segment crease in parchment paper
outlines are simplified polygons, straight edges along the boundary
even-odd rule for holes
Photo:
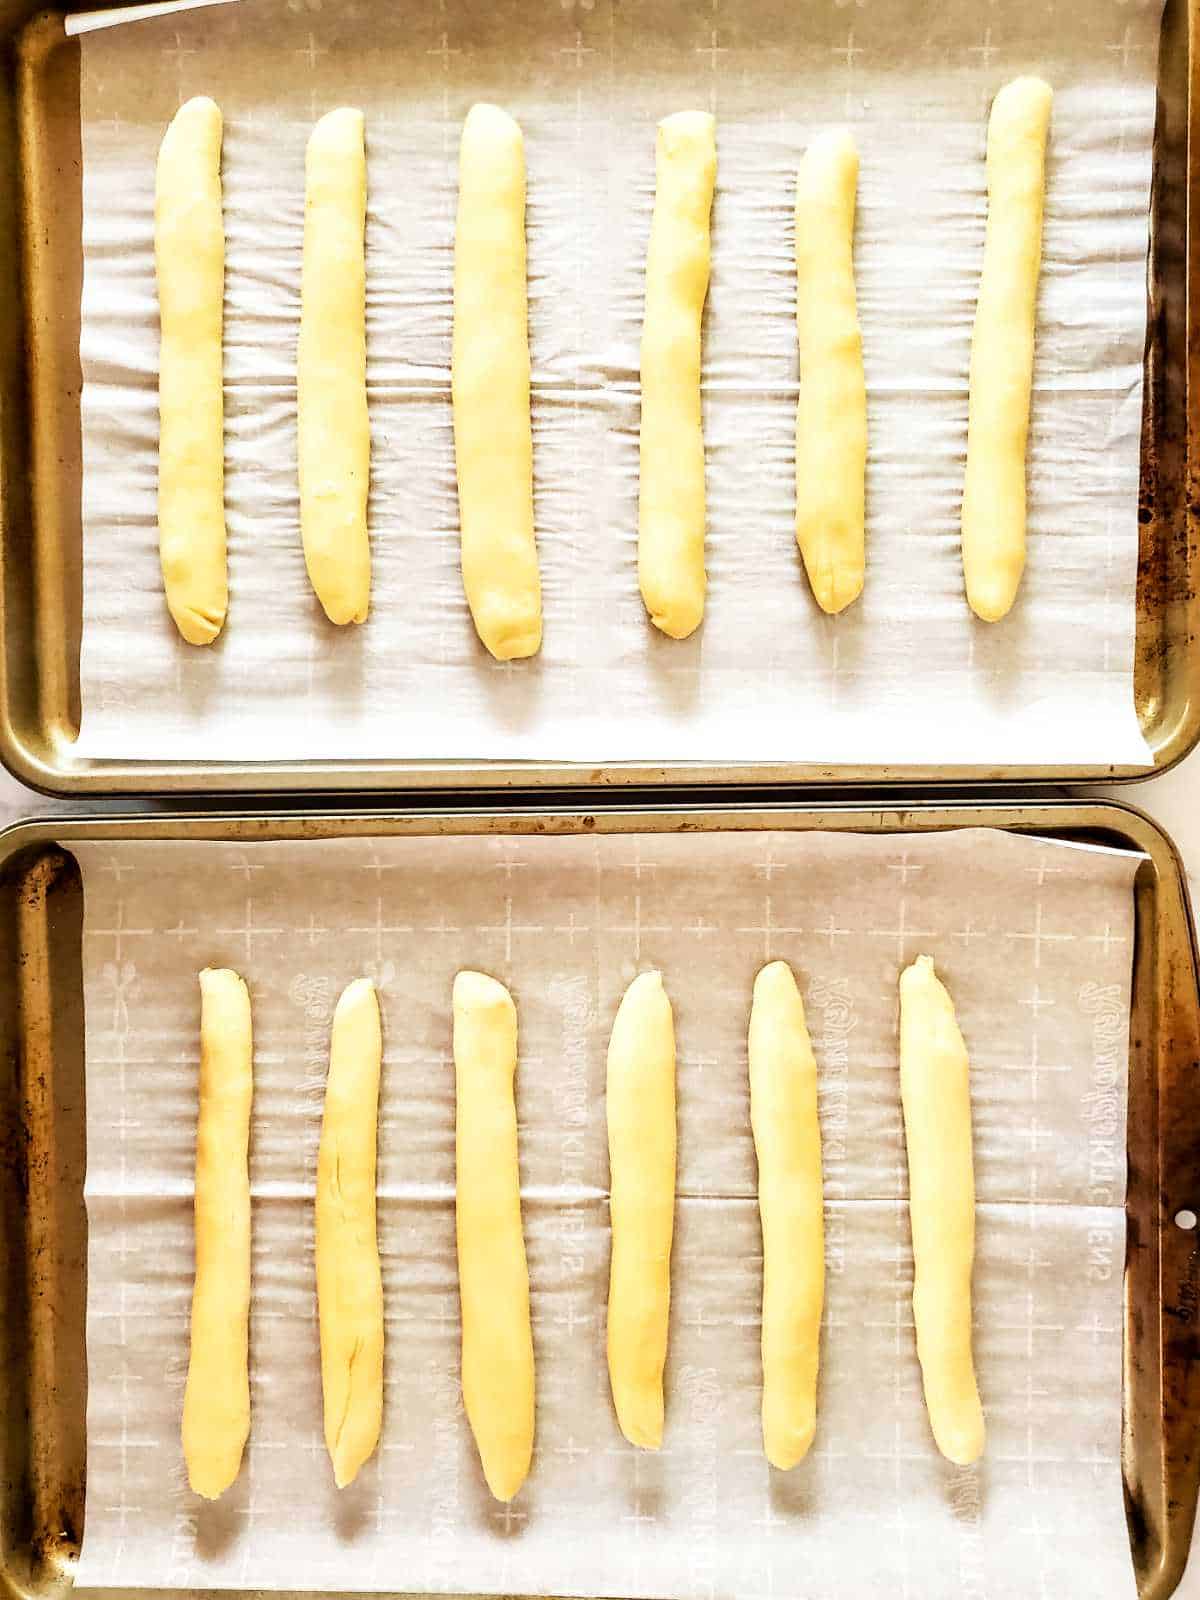
[[[985,1596],[1134,1593],[1119,1477],[1125,1131],[1135,856],[986,829],[932,836],[762,833],[422,837],[263,844],[100,843],[76,849],[83,871],[88,1143],[88,1496],[79,1582],[98,1585],[681,1597]],[[529,1482],[507,1510],[489,1499],[460,1402],[453,1198],[454,1098],[449,1012],[453,974],[469,965],[509,984],[519,1016],[518,1119],[537,1367],[537,1448]],[[921,951],[932,953],[953,994],[971,1055],[978,1218],[974,1338],[990,1437],[983,1462],[962,1472],[937,1457],[923,1406],[911,1319],[911,1262],[897,1056],[897,975]],[[759,1335],[761,1260],[744,1041],[754,975],[766,958],[790,960],[802,987],[819,1072],[826,1204],[827,1303],[817,1435],[811,1458],[789,1475],[770,1472],[761,1453]],[[202,1505],[187,1491],[178,1444],[192,1267],[191,1210],[198,1062],[198,970],[228,964],[248,979],[254,1011],[252,1426],[241,1476],[219,1503]],[[678,1023],[678,1191],[664,1453],[638,1454],[621,1441],[611,1410],[603,1348],[608,1261],[605,1051],[616,1004],[635,972],[661,967]],[[387,1340],[382,1447],[349,1490],[335,1491],[322,1433],[311,1205],[333,1008],[345,983],[362,975],[378,984],[384,1028],[377,1177]]]
[[[1145,277],[1159,0],[1036,0],[1023,6],[917,0],[780,7],[775,0],[651,0],[422,7],[247,0],[90,33],[82,39],[84,586],[81,755],[138,759],[432,758],[739,763],[1147,764],[1132,690]],[[477,644],[462,591],[448,375],[458,132],[467,107],[480,97],[506,104],[525,128],[536,508],[546,640],[536,661],[498,665]],[[181,97],[211,93],[224,110],[226,482],[231,604],[222,640],[202,651],[178,640],[164,606],[156,551],[157,313],[153,271],[153,173],[158,142]],[[372,613],[362,628],[334,629],[310,592],[298,531],[294,411],[306,138],[315,116],[345,101],[365,110],[368,148],[368,373],[372,434]],[[986,117],[991,96],[1010,76],[1041,71],[1054,86],[1029,465],[1029,565],[1015,612],[998,626],[975,622],[965,606],[958,544],[969,347],[984,234]],[[657,119],[693,103],[716,111],[719,139],[712,282],[703,326],[709,595],[704,627],[688,642],[663,639],[647,621],[637,588],[638,356]],[[861,154],[855,265],[869,394],[868,561],[865,596],[838,619],[821,616],[809,594],[794,541],[794,186],[797,161],[813,133],[836,122],[852,126]]]

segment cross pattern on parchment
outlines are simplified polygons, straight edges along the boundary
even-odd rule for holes
[[[672,894],[671,864],[660,855],[651,860],[652,840],[641,846],[629,838],[605,842],[602,856],[604,877],[598,891],[591,881],[591,863],[566,893],[546,888],[541,877],[531,880],[527,869],[536,863],[536,847],[530,841],[510,839],[496,853],[480,851],[477,858],[505,881],[484,874],[478,879],[493,906],[504,892],[505,916],[475,925],[463,902],[434,902],[423,918],[413,910],[412,925],[391,922],[385,876],[399,868],[402,859],[382,852],[362,865],[369,889],[379,885],[379,892],[360,901],[368,910],[344,933],[379,950],[381,935],[394,930],[399,940],[459,939],[469,943],[476,936],[502,940],[510,958],[524,959],[521,935],[555,937],[564,947],[584,945],[585,955],[593,944],[616,933],[641,952],[636,932],[675,939],[699,961],[710,962],[723,934],[736,933],[756,942],[752,949],[773,954],[772,941],[789,934],[833,953],[859,930],[840,926],[834,900],[818,889],[804,929],[782,925],[773,880],[779,878],[785,865],[768,841],[765,851],[747,851],[741,866],[751,893],[743,903],[763,912],[741,922],[704,900],[700,904]],[[928,1460],[930,1443],[918,1425],[922,1416],[918,1370],[914,1359],[911,1304],[907,1293],[911,1251],[905,1207],[897,1207],[894,1238],[895,1292],[873,1308],[867,1326],[878,1330],[889,1360],[890,1382],[883,1385],[893,1396],[896,1412],[869,1446],[871,1456],[887,1462],[907,1482],[913,1462]],[[1036,907],[1030,907],[1023,926],[1019,929],[1024,985],[1018,983],[1010,1000],[1017,1018],[1027,1011],[1034,1029],[1057,996],[1055,955],[1065,948],[1054,935],[1066,923],[1053,921],[1056,901],[1047,893],[1039,925]],[[309,911],[292,918],[281,911],[275,883],[253,869],[260,864],[250,856],[243,871],[255,907],[250,918],[236,916],[246,903],[235,887],[225,890],[235,914],[216,918],[231,925],[225,932],[257,952],[260,933],[271,933],[275,922],[289,923],[300,944],[329,937],[330,912],[323,898],[324,917]],[[896,940],[897,955],[902,955],[901,942],[927,936],[915,924],[933,925],[936,920],[923,914],[930,875],[915,848],[879,858],[879,877],[891,882],[893,896],[885,925],[874,930],[875,939]],[[1018,1053],[1008,1062],[978,1064],[977,1071],[1023,1072],[1030,1085],[1029,1118],[1016,1129],[1032,1154],[1042,1155],[1051,1138],[1053,1102],[1044,1103],[1045,1073],[1068,1071],[1067,1062],[1053,1059],[1048,1042],[1032,1040],[1027,1058],[1020,1060],[1023,1027],[1015,1040]],[[1052,1259],[1041,1244],[1041,1235],[1030,1232],[1028,1247],[1016,1256],[1018,1274],[1023,1270],[1031,1289],[1027,1298],[1016,1295],[1006,1310],[1027,1349],[1031,1340],[1036,1355],[1057,1324],[1044,1307],[1040,1286]],[[538,1323],[540,1337],[565,1340],[580,1348],[600,1348],[597,1313],[588,1294],[574,1291],[544,1305]],[[1040,1437],[1029,1433],[1025,1410],[1031,1407],[1036,1422],[1040,1400],[1036,1391],[1012,1393],[1013,1424],[1000,1448],[1020,1479],[1052,1470],[1039,1448],[1032,1468],[1029,1459]],[[908,1503],[891,1495],[880,1509],[902,1554],[911,1593],[916,1594],[917,1552],[914,1514]],[[709,1344],[718,1338],[723,1315],[754,1336],[759,1322],[753,1307],[731,1319],[710,1303],[693,1301],[681,1310],[683,1327],[694,1337]],[[764,1549],[773,1544],[781,1560],[790,1540],[789,1520],[764,1489],[749,1509],[747,1521]],[[380,1440],[379,1478],[369,1486],[364,1533],[387,1532],[387,1516],[380,1512],[386,1461],[411,1454],[416,1442],[401,1432]],[[601,1447],[588,1441],[577,1426],[563,1437],[543,1436],[541,1445],[546,1457],[568,1468]],[[637,1516],[662,1526],[662,1508],[647,1499],[646,1477],[626,1504],[631,1561],[641,1534]],[[1094,919],[1090,937],[1097,962],[1120,960],[1123,935],[1119,922]],[[726,1060],[725,1052],[694,1050],[680,1048],[678,1070],[700,1081],[703,1069]],[[539,1078],[554,1070],[557,1058],[551,1048],[522,1055],[521,1069]],[[1119,1332],[1111,1317],[1094,1314],[1095,1332],[1086,1331],[1082,1317],[1078,1336],[1088,1344],[1101,1344]],[[145,904],[130,891],[121,927],[115,913],[99,915],[111,939],[121,932],[129,949],[129,908]],[[493,1513],[498,1533],[513,1542],[512,1563],[525,1564],[515,1517],[505,1529],[502,1510]],[[820,1469],[823,1482],[834,1472],[845,1443],[821,1438],[831,1456]],[[824,1324],[826,1347],[846,1318],[844,1309],[836,1314],[827,1300]],[[561,1360],[550,1360],[542,1366],[543,1388],[564,1378],[568,1369]],[[453,1340],[457,1308],[447,1296],[440,1319],[446,1338]],[[903,1129],[896,1123],[896,1179],[898,1190],[903,1188]],[[585,917],[566,907],[578,899],[581,884],[596,912]],[[1069,1453],[1083,1473],[1103,1470],[1099,1462],[1079,1461],[1081,1450]],[[648,928],[650,905],[641,906],[641,894],[652,894],[657,928]],[[601,1357],[595,1363],[597,1389],[607,1388]],[[524,920],[527,905],[537,905],[538,925]],[[633,903],[633,921],[611,911]],[[972,928],[968,946],[987,936],[987,930]],[[312,1445],[326,1468],[323,1443],[317,1434]],[[126,889],[119,873],[109,873],[110,887]],[[1036,1175],[1031,1175],[1030,1202],[1038,1203]],[[398,964],[407,959],[402,948],[392,951]],[[1004,926],[989,931],[993,939],[1004,937]],[[647,1537],[642,1558],[648,1559],[651,1546]],[[436,1070],[446,1068],[446,1058],[438,1057]],[[952,921],[942,943],[955,931]],[[124,1118],[133,1133],[134,1117]],[[1040,948],[1040,970],[1033,965]],[[622,1446],[627,1460],[635,1454]]]

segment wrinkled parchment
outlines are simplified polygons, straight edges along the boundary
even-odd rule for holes
[[[1158,0],[1035,0],[1023,5],[941,0],[548,0],[412,5],[245,0],[86,34],[83,47],[85,293],[83,297],[85,598],[81,752],[158,760],[418,757],[657,762],[1147,763],[1132,698],[1139,432]],[[499,666],[477,644],[462,593],[448,376],[457,144],[462,117],[476,98],[502,101],[526,131],[536,516],[544,584],[545,646],[535,663]],[[184,646],[166,615],[156,554],[157,317],[152,248],[153,172],[158,142],[181,97],[211,93],[225,110],[227,506],[232,600],[225,635],[212,650]],[[958,545],[968,353],[985,227],[985,117],[996,88],[1029,69],[1055,85],[1029,471],[1030,562],[1017,611],[998,627],[973,622],[964,603]],[[298,531],[294,410],[305,142],[314,117],[346,100],[365,110],[368,142],[368,372],[372,429],[373,611],[363,629],[326,623],[306,578]],[[688,643],[664,639],[647,623],[636,585],[638,358],[657,119],[694,104],[717,112],[719,159],[704,354],[710,585],[706,622]],[[865,597],[838,620],[819,614],[793,542],[795,387],[793,208],[796,161],[815,131],[844,120],[861,148],[856,266],[869,395],[869,562]]]
[[[136,843],[84,847],[89,1241],[87,1508],[80,1579],[89,1584],[707,1597],[944,1597],[1133,1596],[1119,1472],[1125,1091],[1135,858],[987,831],[932,837],[772,834],[410,839],[234,846]],[[537,1440],[531,1478],[507,1512],[489,1499],[459,1399],[449,999],[454,972],[469,964],[510,984],[519,1012],[518,1115],[537,1363]],[[990,1438],[982,1464],[962,1472],[937,1457],[923,1408],[910,1312],[911,1266],[897,1060],[897,973],[925,949],[954,993],[971,1056],[978,1200],[975,1346]],[[829,1271],[817,1438],[811,1458],[786,1476],[767,1469],[759,1434],[761,1262],[744,1036],[754,973],[767,957],[790,959],[802,984],[820,1075]],[[249,980],[254,1008],[252,1431],[241,1477],[220,1502],[204,1505],[186,1490],[179,1441],[192,1266],[191,1209],[198,1061],[198,969],[231,964]],[[641,1455],[622,1442],[611,1410],[603,1349],[608,1243],[603,1059],[617,1001],[636,971],[658,964],[677,1013],[679,1172],[665,1450]],[[311,1203],[330,1020],[341,986],[364,972],[379,983],[386,1039],[379,1130],[379,1218],[388,1332],[382,1449],[349,1490],[336,1492],[322,1440]]]

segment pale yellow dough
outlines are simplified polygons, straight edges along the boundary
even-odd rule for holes
[[[453,1048],[456,1076],[456,1224],[462,1323],[462,1380],[464,1404],[490,1491],[503,1503],[515,1497],[529,1472],[534,1434],[534,1367],[528,1273],[522,1226],[514,1082],[517,1059],[517,1014],[509,991],[495,979],[477,972],[461,971],[453,987]]]
[[[865,564],[866,393],[853,264],[858,156],[853,136],[844,129],[819,134],[800,161],[796,195],[797,328],[800,364],[800,384],[796,428],[796,533],[814,596],[824,612],[837,614],[862,592]]]
[[[301,313],[297,364],[298,454],[301,532],[307,568],[314,591],[330,620],[338,624],[364,622],[369,610],[371,567],[367,518],[370,436],[366,383],[365,276],[366,169],[363,114],[354,108],[339,108],[319,119],[307,145]]]
[[[542,637],[541,588],[534,528],[525,230],[525,163],[521,128],[507,113],[492,105],[476,104],[466,118],[461,139],[454,269],[452,394],[464,588],[478,637],[497,660],[530,657],[539,650]]]
[[[968,1058],[950,995],[935,974],[932,958],[921,955],[900,977],[900,1079],[907,1146],[914,1269],[913,1305],[917,1344],[930,1423],[938,1448],[950,1461],[963,1466],[975,1461],[984,1449],[985,1429],[973,1364],[971,1283],[974,1255],[975,1207]]]
[[[707,113],[685,111],[668,117],[657,127],[656,190],[647,262],[641,364],[640,484],[638,558],[640,591],[653,624],[672,638],[685,638],[701,624],[705,602],[705,464],[701,409],[701,326],[710,273],[710,219],[716,171],[715,120]]]
[[[620,1429],[630,1443],[649,1450],[661,1447],[664,1424],[663,1373],[667,1351],[676,1166],[675,1045],[672,1008],[658,971],[639,975],[628,987],[614,1020],[607,1057],[607,1115],[610,1167],[611,1263],[607,1326],[607,1356],[612,1393]]]
[[[824,1286],[823,1182],[816,1071],[802,1000],[789,965],[779,960],[764,967],[756,977],[749,1028],[749,1066],[751,1119],[758,1163],[758,1194],[763,1244],[762,1360],[763,1370],[762,1424],[765,1453],[774,1467],[789,1470],[807,1454],[815,1433],[817,1383]]]
[[[222,115],[213,100],[197,96],[180,107],[162,139],[157,162],[155,200],[155,258],[160,317],[158,516],[160,560],[168,608],[182,637],[190,644],[207,645],[217,638],[224,624],[228,601],[224,500],[222,355],[224,260],[221,177]]]
[[[376,1448],[382,1419],[384,1338],[382,1281],[376,1231],[377,1122],[382,1043],[378,998],[372,981],[358,978],[343,991],[334,1014],[318,1161],[315,1211],[316,1260],[325,1438],[338,1488],[349,1484]]]
[[[962,550],[967,597],[972,611],[984,621],[997,621],[1006,615],[1015,600],[1025,564],[1026,506],[1026,454],[1033,367],[1037,290],[1041,258],[1045,155],[1052,98],[1051,87],[1037,78],[1019,78],[1001,89],[994,99],[989,122],[987,157],[988,209],[984,258],[971,351],[967,457],[962,508]]]
[[[248,1154],[252,1092],[252,1029],[250,999],[244,981],[233,971],[205,969],[201,973],[200,1070],[194,1201],[195,1273],[191,1311],[189,1363],[182,1416],[182,1445],[191,1489],[205,1498],[215,1499],[236,1480],[249,1430],[248,1331],[251,1271],[251,1218]]]

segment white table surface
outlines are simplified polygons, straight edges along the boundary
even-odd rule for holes
[[[1058,795],[1069,792],[1093,797],[1099,794],[1144,810],[1157,820],[1181,850],[1194,894],[1200,875],[1200,759],[1200,748],[1171,773],[1147,781],[1100,790],[1046,791]],[[53,800],[29,790],[0,767],[0,827],[25,818],[103,811],[126,812],[149,807],[136,800],[81,802]],[[237,799],[230,801],[230,809],[237,808]]]

